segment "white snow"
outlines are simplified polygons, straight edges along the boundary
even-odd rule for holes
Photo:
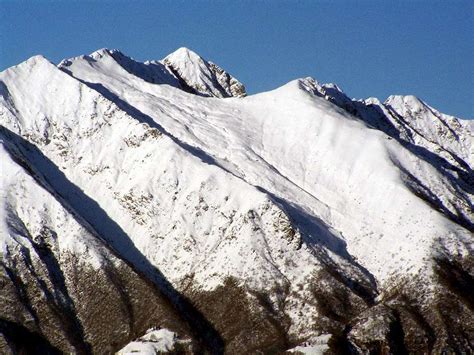
[[[171,352],[174,350],[176,344],[183,341],[178,340],[176,333],[164,328],[156,330],[154,329],[149,329],[144,336],[130,343],[120,350],[116,353],[120,355],[139,354],[148,355],[152,355]]]
[[[321,355],[325,353],[329,349],[328,342],[332,336],[329,334],[324,334],[319,336],[315,337],[308,341],[303,345],[298,346],[288,350],[288,352],[309,355]]]
[[[472,253],[472,235],[414,194],[407,184],[406,171],[413,173],[450,209],[453,199],[460,199],[449,178],[401,144],[330,102],[315,91],[332,89],[344,95],[336,85],[321,85],[310,79],[295,80],[273,91],[247,97],[222,99],[189,94],[165,79],[154,82],[156,70],[167,70],[166,63],[172,63],[188,81],[217,97],[223,96],[208,63],[188,49],[181,49],[163,60],[163,66],[152,72],[118,52],[104,50],[63,61],[59,69],[40,56],[0,73],[0,123],[39,148],[45,159],[55,166],[40,164],[34,154],[25,150],[25,157],[47,178],[52,190],[59,194],[121,255],[148,273],[155,267],[179,290],[185,287],[185,280],[192,275],[196,287],[211,291],[231,275],[251,288],[266,290],[286,284],[295,291],[321,268],[320,251],[332,259],[349,278],[366,279],[373,277],[379,286],[399,275],[429,274],[430,258],[441,246],[465,255]],[[463,157],[473,156],[465,147],[472,147],[472,125],[452,118],[453,131],[460,132],[464,144],[455,143],[448,134],[439,136],[438,143]],[[293,321],[292,333],[305,332],[312,312],[296,312],[305,309],[300,298],[289,296],[287,312]],[[421,110],[439,117],[415,99],[388,101],[401,114],[414,115]],[[36,185],[28,176],[12,185],[17,168],[7,167],[10,171],[5,175],[2,158],[2,183],[18,190]],[[67,228],[55,226],[63,231],[61,245],[81,252],[78,234],[66,234]],[[37,198],[36,192],[27,195],[22,203],[27,206],[32,199],[41,205],[52,198],[45,191]],[[424,131],[436,135],[435,118],[423,122]],[[468,213],[473,196],[466,193],[459,205]],[[2,240],[8,240],[9,228],[2,228]],[[412,111],[402,111],[402,101],[410,105]],[[2,203],[10,200],[3,188]],[[32,212],[24,220],[36,220]],[[369,99],[375,106],[381,102]]]
[[[43,187],[19,165],[12,158],[12,153],[16,150],[6,139],[4,135],[0,133],[0,158],[1,164],[0,177],[0,200],[2,204],[0,210],[0,257],[7,259],[7,254],[17,252],[22,248],[31,248],[32,254],[36,254],[31,246],[31,242],[38,242],[43,230],[47,229],[56,233],[56,240],[47,242],[57,243],[60,257],[66,253],[82,256],[82,261],[97,269],[101,267],[104,257],[110,258],[111,256],[97,240],[95,236],[75,219],[45,188],[49,185],[43,180]],[[17,152],[17,159],[21,159],[21,153]]]
[[[177,50],[166,57],[160,62],[171,68],[178,73],[181,78],[191,87],[199,93],[205,96],[221,97],[229,97],[234,96],[239,97],[245,95],[244,89],[241,83],[213,63],[206,61],[194,52],[187,48],[183,47]]]

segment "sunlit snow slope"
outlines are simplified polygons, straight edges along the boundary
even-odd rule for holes
[[[271,92],[246,97],[244,86],[218,66],[183,47],[160,61],[138,62],[116,50],[103,49],[89,55],[63,60],[57,67],[39,55],[0,74],[0,122],[3,130],[1,239],[5,283],[18,284],[18,278],[32,286],[15,291],[32,321],[2,303],[2,322],[20,327],[17,333],[3,332],[3,347],[14,352],[19,331],[37,334],[39,346],[83,352],[117,351],[152,327],[171,329],[187,352],[267,352],[309,348],[354,352],[472,350],[472,301],[468,287],[472,288],[473,212],[473,122],[444,115],[413,96],[392,96],[382,103],[376,99],[350,100],[335,84],[321,84],[310,78],[295,80]],[[134,293],[109,276],[100,281],[104,288],[117,289],[118,305],[135,298],[139,316],[116,318],[114,327],[129,326],[112,336],[110,330],[97,337],[89,322],[88,301],[74,295],[67,271],[59,281],[55,275],[71,265],[63,250],[86,270],[111,270],[121,276],[130,267],[144,291]],[[42,309],[34,295],[42,291],[42,283],[29,281],[41,260],[49,266],[42,276],[54,288],[59,282],[64,306],[51,298],[48,307],[66,307],[81,334],[65,331],[62,337],[52,336],[47,322],[43,326]],[[147,311],[140,302],[148,298],[145,288],[157,291],[155,318],[142,320]],[[37,237],[42,240],[50,262],[35,248]]]

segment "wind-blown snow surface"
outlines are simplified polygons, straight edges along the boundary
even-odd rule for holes
[[[220,68],[187,49],[181,49],[160,61],[139,63],[117,51],[104,50],[63,61],[57,68],[40,55],[0,73],[0,120],[3,127],[2,140],[12,151],[21,150],[24,161],[47,181],[49,192],[40,192],[30,172],[2,157],[2,246],[4,263],[8,264],[16,244],[32,249],[16,236],[8,215],[15,213],[38,228],[53,223],[62,248],[66,248],[82,262],[100,271],[110,252],[95,252],[94,242],[110,251],[158,286],[168,281],[170,287],[190,298],[209,317],[199,298],[228,286],[244,289],[254,313],[266,308],[285,340],[278,350],[290,349],[323,333],[337,333],[334,322],[345,323],[326,310],[321,295],[342,285],[358,314],[391,293],[397,284],[414,282],[424,301],[435,298],[439,285],[434,267],[440,258],[466,260],[472,256],[473,198],[473,123],[443,115],[416,98],[395,96],[382,103],[375,99],[357,101],[348,99],[335,84],[321,85],[311,78],[296,80],[276,90],[247,97],[242,85]],[[218,318],[210,320],[224,337],[226,349],[276,350],[263,343],[246,343],[243,329],[232,336]],[[57,210],[65,207],[79,217],[72,222],[52,216],[50,204]],[[441,339],[427,345],[430,351],[437,346],[466,346],[465,340],[454,345]],[[98,239],[80,231],[81,223],[94,231]],[[364,349],[359,333],[354,333],[354,346]],[[29,191],[21,201],[21,211],[15,204],[21,191]],[[137,335],[128,333],[115,351]],[[42,220],[41,208],[49,210],[48,219]]]

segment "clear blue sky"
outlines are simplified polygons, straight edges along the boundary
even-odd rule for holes
[[[223,67],[243,82],[250,93],[270,90],[298,77],[311,76],[322,82],[336,82],[349,96],[360,98],[375,96],[384,100],[389,94],[415,94],[443,112],[467,118],[474,118],[474,0],[460,1],[415,0],[409,1],[178,1],[10,1],[0,0],[0,70],[18,63],[35,54],[42,54],[55,63],[66,57],[89,53],[102,47],[117,48],[138,60],[159,59],[181,46],[186,46]]]

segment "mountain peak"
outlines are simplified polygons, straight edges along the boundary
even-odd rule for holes
[[[409,105],[410,106],[425,105],[425,103],[417,97],[413,95],[391,95],[384,101],[388,104],[393,103]]]
[[[52,63],[46,58],[42,55],[35,55],[31,57],[15,66],[8,68],[0,73],[4,73],[7,75],[21,75],[22,72],[25,75],[29,75],[29,73],[37,68],[45,68],[45,73],[48,72],[50,67],[55,68],[54,64]]]
[[[193,51],[185,47],[181,47],[163,59],[162,63],[167,66],[180,81],[181,85],[185,90],[199,95],[223,98],[228,97],[242,97],[246,95],[245,88],[240,82],[217,65],[204,59]]]
[[[174,61],[178,61],[180,60],[189,62],[190,61],[194,62],[199,61],[204,61],[200,55],[188,48],[184,47],[181,47],[176,50],[164,58],[166,61],[166,59]]]
[[[88,55],[63,60],[59,63],[58,67],[64,70],[74,64],[81,65],[80,62],[100,62],[93,65],[101,65],[105,67],[112,66],[117,64],[131,74],[153,84],[167,84],[178,88],[190,93],[202,96],[223,98],[230,97],[242,97],[246,95],[245,87],[239,81],[217,65],[204,59],[193,51],[185,47],[181,47],[167,56],[163,59],[159,61],[153,60],[142,63],[127,56],[117,49],[102,48]]]
[[[37,65],[48,64],[52,64],[49,60],[42,55],[34,55],[18,65],[15,67],[33,67]]]
[[[413,95],[391,95],[385,100],[384,104],[394,110],[398,113],[404,116],[410,113],[414,114],[427,111],[432,111],[430,107],[423,101],[417,97]]]
[[[114,58],[119,57],[127,57],[127,56],[117,49],[102,48],[100,49],[95,51],[88,56],[96,60],[106,57],[110,57]]]
[[[50,61],[42,55],[34,55],[25,61],[25,63],[30,63],[34,64],[42,62],[46,62],[50,63]]]

